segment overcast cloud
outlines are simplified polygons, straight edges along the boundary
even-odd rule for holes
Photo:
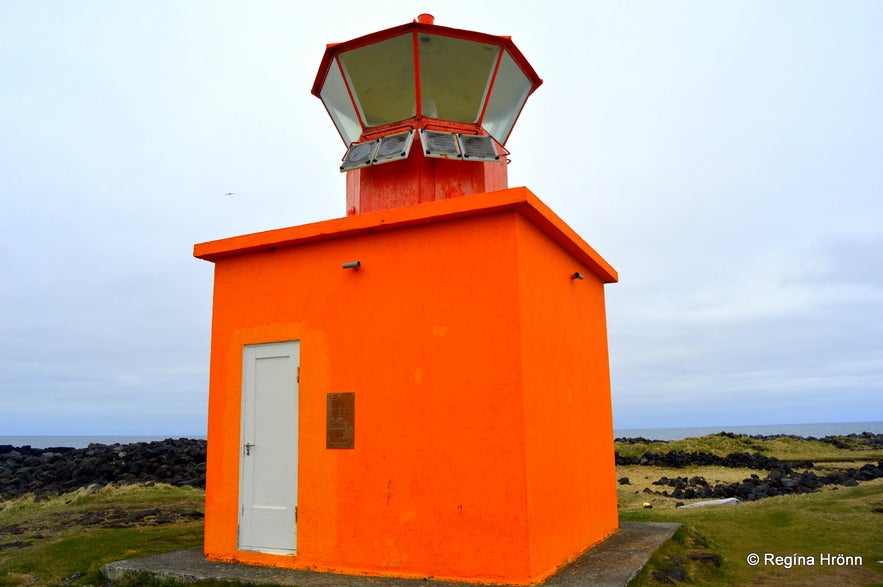
[[[883,2],[740,1],[448,2],[410,2],[310,4],[262,1],[43,2],[3,0],[0,14],[0,434],[111,434],[196,435],[205,433],[213,265],[191,257],[196,242],[343,216],[345,187],[337,166],[345,148],[318,99],[308,93],[326,45],[408,22],[421,12],[435,13],[437,24],[511,36],[545,82],[529,100],[511,136],[510,186],[528,186],[620,271],[620,283],[606,287],[616,428],[883,420]]]

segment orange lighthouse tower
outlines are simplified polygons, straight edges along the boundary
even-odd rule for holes
[[[313,86],[348,148],[339,169],[347,174],[346,217],[197,244],[194,256],[215,263],[210,375],[204,554],[210,559],[333,572],[525,585],[537,582],[617,530],[617,512],[604,285],[618,280],[614,269],[528,189],[507,187],[505,143],[527,99],[542,82],[510,38],[439,26],[426,14],[416,21],[328,47]]]

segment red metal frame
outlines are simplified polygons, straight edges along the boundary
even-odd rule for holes
[[[412,35],[412,48],[414,61],[415,75],[415,108],[416,118],[418,119],[422,118],[422,88],[420,70],[420,63],[419,40],[416,30]]]
[[[521,52],[508,36],[499,36],[473,31],[417,22],[417,21],[368,34],[345,42],[328,44],[311,91],[314,95],[318,96],[327,74],[329,63],[333,57],[340,53],[372,44],[412,31],[416,33],[423,32],[493,44],[505,47],[522,70],[532,83],[533,91],[542,84],[542,80]]]

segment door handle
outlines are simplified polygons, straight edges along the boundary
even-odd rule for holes
[[[251,443],[246,443],[244,446],[246,454],[246,456],[249,456],[250,455],[250,451],[255,445]]]

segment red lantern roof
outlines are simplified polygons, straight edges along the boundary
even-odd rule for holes
[[[421,15],[414,22],[369,34],[346,42],[328,45],[311,92],[322,100],[344,142],[352,148],[354,143],[363,143],[396,133],[432,130],[490,137],[499,145],[504,145],[527,98],[543,82],[509,37],[499,36],[435,25],[431,15]]]

